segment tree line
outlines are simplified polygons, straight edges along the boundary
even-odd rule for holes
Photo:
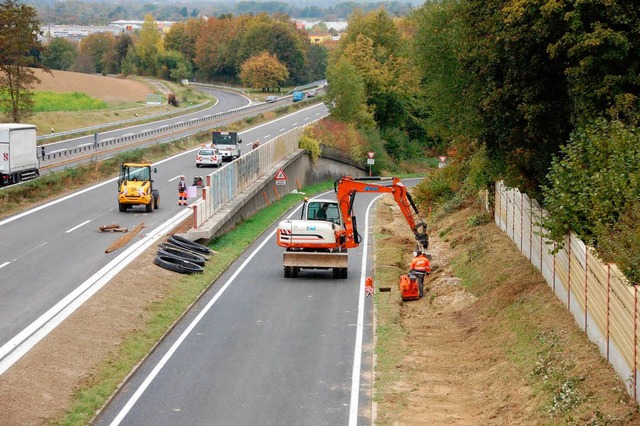
[[[329,104],[333,116],[372,136],[370,148],[389,156],[382,164],[392,168],[395,162],[428,152],[449,156],[449,166],[432,174],[417,190],[424,203],[460,203],[462,193],[489,187],[500,179],[537,199],[551,214],[543,220],[551,238],[561,244],[569,231],[595,247],[604,260],[618,262],[631,282],[640,282],[640,141],[637,127],[640,110],[640,8],[635,0],[568,0],[564,1],[522,0],[442,0],[428,1],[405,18],[395,18],[382,9],[367,13],[354,13],[337,50],[330,55],[328,68]]]
[[[108,32],[90,34],[79,43],[62,38],[54,38],[46,44],[39,42],[43,30],[33,7],[20,4],[15,0],[4,0],[0,5],[0,107],[11,121],[19,122],[29,117],[33,104],[30,89],[37,79],[29,67],[34,67],[90,73],[136,75],[151,76],[174,81],[196,78],[201,81],[231,82],[262,90],[276,90],[286,85],[295,85],[324,78],[328,53],[325,47],[310,43],[307,32],[296,27],[286,15],[243,15],[236,17],[230,15],[206,19],[196,18],[175,24],[163,35],[152,15],[147,14],[139,32],[115,34]]]
[[[73,0],[61,2],[52,2],[48,0],[30,0],[28,4],[34,6],[41,22],[71,25],[106,25],[115,20],[141,20],[150,13],[159,21],[181,21],[202,16],[210,17],[233,14],[234,15],[283,14],[302,19],[318,19],[327,21],[346,20],[354,8],[370,11],[382,7],[394,15],[407,15],[413,8],[409,2],[388,1],[376,2],[337,2],[336,4],[324,7],[309,5],[300,6],[294,2],[258,1],[220,2],[193,1],[185,5],[168,2],[102,2]]]
[[[140,31],[130,34],[94,33],[83,39],[80,44],[63,38],[54,38],[48,45],[42,56],[42,62],[47,68],[90,73],[146,75],[176,81],[195,77],[200,80],[207,81],[241,82],[251,87],[270,89],[307,82],[323,78],[325,73],[327,54],[326,47],[310,43],[307,32],[296,28],[286,15],[274,15],[261,14],[256,16],[246,15],[204,19],[196,18],[173,24],[163,37],[152,15],[147,15]]]

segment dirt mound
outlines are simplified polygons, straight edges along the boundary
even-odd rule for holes
[[[52,74],[44,72],[40,69],[34,69],[35,75],[42,81],[34,87],[34,90],[57,92],[80,92],[107,102],[131,101],[136,102],[145,102],[146,95],[154,93],[152,89],[145,84],[131,79],[64,71],[52,70]]]

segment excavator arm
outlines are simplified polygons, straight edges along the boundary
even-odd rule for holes
[[[426,223],[420,218],[418,210],[405,185],[396,177],[391,178],[383,177],[355,177],[345,176],[334,182],[334,188],[339,206],[343,219],[344,229],[342,237],[345,249],[356,247],[360,244],[361,238],[357,230],[357,223],[356,218],[352,213],[353,204],[356,192],[378,193],[391,193],[402,212],[416,238],[417,249],[424,251],[428,248],[428,237],[426,233],[427,227]],[[390,185],[373,182],[390,181]]]

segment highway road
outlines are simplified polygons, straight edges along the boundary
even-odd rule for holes
[[[189,215],[189,210],[177,206],[177,176],[184,173],[188,181],[196,175],[205,175],[207,170],[195,168],[195,149],[155,164],[159,172],[153,177],[161,195],[160,209],[148,214],[140,206],[126,213],[118,212],[116,199],[117,184],[115,179],[109,180],[0,221],[0,233],[2,240],[0,247],[0,375],[61,321],[103,285],[129,260],[168,231],[172,225]],[[323,104],[318,104],[289,115],[252,128],[241,133],[247,153],[255,140],[267,140],[305,123],[325,116],[328,112]],[[125,248],[105,255],[105,249],[122,235],[114,233],[101,233],[96,230],[100,226],[115,223],[130,229],[143,222],[146,228]]]
[[[372,318],[372,298],[364,295],[364,281],[372,262],[369,232],[373,195],[362,193],[356,197],[355,212],[361,224],[363,244],[349,252],[349,275],[347,279],[333,279],[331,271],[302,270],[297,278],[283,278],[282,251],[275,243],[275,225],[263,235],[221,277],[144,363],[96,421],[95,425],[342,425],[371,424]],[[299,214],[299,207],[288,215]]]
[[[170,125],[209,115],[233,110],[250,105],[252,101],[244,96],[231,92],[203,86],[197,89],[218,99],[216,103],[210,107],[182,115],[177,117],[161,119],[152,123],[147,123],[135,125],[124,128],[106,131],[102,132],[98,132],[97,139],[99,141],[106,139],[122,137],[124,135],[137,133],[147,129]],[[51,154],[73,148],[94,144],[94,135],[87,135],[45,145],[45,150],[46,154]],[[42,154],[38,151],[38,155]]]

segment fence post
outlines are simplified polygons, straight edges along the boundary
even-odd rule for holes
[[[584,297],[585,307],[584,321],[584,325],[585,333],[587,330],[587,324],[588,318],[587,320],[588,310],[588,248],[585,244],[585,280],[584,293],[585,293]]]
[[[570,312],[571,310],[570,304],[571,294],[571,232],[568,237],[569,242],[568,247],[568,278],[567,305]]]
[[[634,334],[634,355],[633,366],[634,400],[638,401],[637,400],[637,340],[637,309],[638,293],[637,288],[638,287],[634,286],[634,328],[633,326]]]
[[[554,248],[553,253],[554,251],[553,258],[553,276],[552,280],[553,284],[553,290],[557,298],[556,289],[556,284],[555,280],[556,274],[556,251],[555,253],[556,247],[556,243],[554,240],[553,244]]]
[[[540,224],[539,228],[540,234],[540,270],[542,273],[543,269],[543,247],[544,241],[543,241],[542,220],[542,210],[543,209],[539,208],[539,213],[538,217],[540,218]]]
[[[607,295],[606,318],[606,336],[607,340],[606,345],[606,356],[608,362],[609,360],[609,351],[610,329],[610,304],[611,282],[611,268],[610,264],[607,264]]]
[[[523,251],[523,225],[524,205],[524,194],[521,193],[520,196],[520,246],[521,254]]]

